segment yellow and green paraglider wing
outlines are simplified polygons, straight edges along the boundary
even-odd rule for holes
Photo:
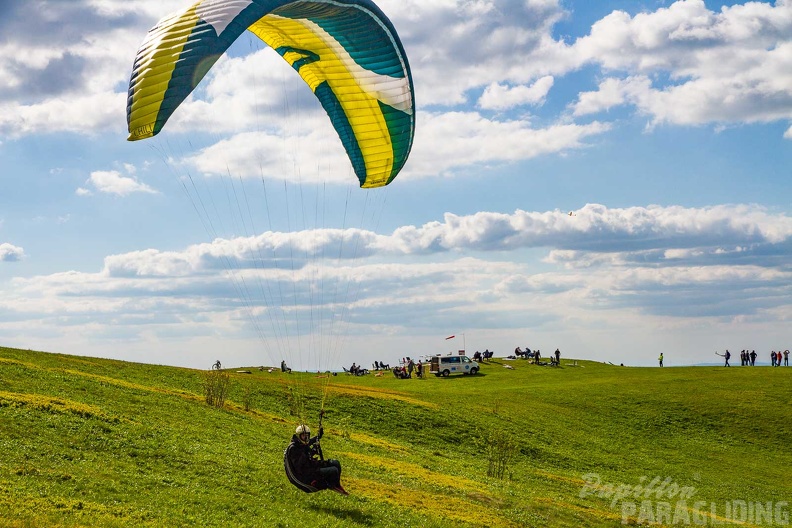
[[[406,161],[412,145],[415,123],[413,85],[407,58],[397,34],[387,17],[369,0],[270,1],[266,0],[204,0],[183,11],[166,17],[150,30],[136,57],[130,82],[127,111],[130,141],[155,136],[179,105],[188,96],[221,54],[248,28],[282,56],[301,76],[322,104],[342,142],[362,187],[386,186],[398,173]]]

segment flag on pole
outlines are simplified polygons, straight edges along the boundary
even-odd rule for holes
[[[454,336],[456,335],[452,335],[446,338],[446,340],[448,340],[456,337]]]

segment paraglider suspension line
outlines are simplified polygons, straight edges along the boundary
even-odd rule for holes
[[[321,438],[317,438],[316,447],[317,453],[321,461],[324,461],[323,454],[321,446]],[[324,413],[324,410],[322,406],[319,415],[319,431],[322,431],[322,425]]]

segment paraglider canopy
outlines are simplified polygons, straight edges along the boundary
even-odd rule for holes
[[[405,164],[413,142],[415,120],[412,77],[403,47],[393,26],[381,10],[370,0],[299,0],[201,0],[184,10],[167,16],[151,29],[137,53],[129,85],[127,112],[129,141],[149,138],[159,133],[171,115],[192,91],[220,56],[247,29],[263,40],[297,71],[323,106],[341,140],[362,187],[377,187],[389,184]]]

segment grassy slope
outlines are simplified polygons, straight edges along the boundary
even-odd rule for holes
[[[299,379],[302,393],[311,395],[314,375],[273,373],[233,374],[230,400],[223,411],[204,404],[201,371],[0,348],[0,526],[423,526],[619,526],[622,511],[597,494],[581,497],[584,473],[598,473],[602,482],[635,485],[658,476],[696,489],[692,501],[785,501],[792,497],[790,384],[792,368],[626,368],[587,362],[555,368],[508,362],[516,368],[507,370],[498,360],[483,367],[481,376],[399,381],[391,376],[333,377],[327,406],[325,453],[342,460],[349,498],[329,492],[306,495],[291,487],[282,473],[282,452],[293,430],[286,388]],[[504,481],[487,477],[486,443],[494,435],[507,435],[517,443],[517,453]],[[249,412],[240,404],[247,396]]]

